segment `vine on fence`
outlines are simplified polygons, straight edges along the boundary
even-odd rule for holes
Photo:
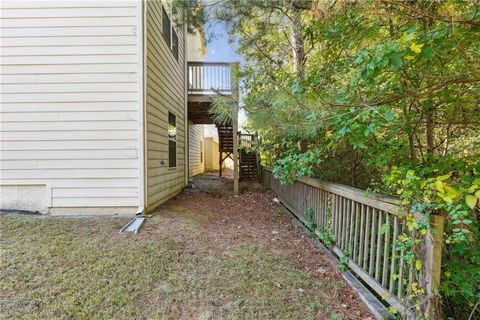
[[[316,238],[322,242],[326,247],[331,248],[335,241],[335,236],[331,227],[331,210],[330,212],[331,204],[331,195],[329,195],[327,202],[327,206],[326,211],[327,215],[326,220],[326,226],[322,228],[318,228],[317,229],[318,225],[314,217],[314,210],[311,208],[307,208],[304,213],[306,223],[305,225],[309,231],[309,233],[312,238]]]
[[[472,227],[473,222],[470,217],[478,210],[477,204],[480,197],[480,178],[475,177],[476,169],[472,168],[473,175],[463,176],[461,180],[455,178],[453,174],[449,173],[431,178],[423,178],[411,169],[393,167],[389,174],[384,176],[383,181],[385,185],[399,196],[401,205],[407,213],[403,220],[407,230],[399,235],[395,244],[396,250],[400,252],[401,257],[407,262],[413,272],[413,278],[406,301],[410,309],[416,314],[418,319],[427,319],[433,316],[425,307],[431,301],[427,301],[425,289],[419,283],[424,267],[421,260],[422,250],[421,246],[425,238],[432,228],[429,222],[430,215],[443,215],[448,221],[446,231],[444,235],[444,245],[454,248],[459,246],[466,249],[475,236]],[[478,301],[480,297],[479,284],[480,278],[478,265],[463,264],[463,268],[467,269],[472,272],[471,282],[462,284],[457,283],[466,298],[472,301]],[[448,288],[449,280],[452,274],[447,264],[443,274],[445,281],[443,286]],[[480,260],[478,249],[476,260]],[[449,257],[447,252],[447,263]]]

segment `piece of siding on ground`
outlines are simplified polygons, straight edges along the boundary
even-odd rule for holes
[[[191,177],[205,172],[205,162],[204,145],[203,141],[204,137],[204,125],[196,125],[189,121],[189,176]]]
[[[146,4],[146,65],[145,69],[146,75],[146,148],[147,168],[146,172],[147,192],[147,211],[151,211],[170,198],[183,190],[185,183],[185,97],[184,50],[184,36],[182,27],[176,29],[179,40],[179,54],[177,62],[162,33],[162,2],[149,0]],[[176,155],[177,165],[174,169],[168,167],[168,134],[167,130],[168,118],[168,112],[172,112],[176,117]]]
[[[92,213],[135,213],[139,202],[138,124],[137,59],[137,3],[133,1],[7,1],[1,2],[1,155],[1,185],[11,191],[13,186],[46,185],[48,199],[47,204],[53,212],[83,213],[83,208]]]

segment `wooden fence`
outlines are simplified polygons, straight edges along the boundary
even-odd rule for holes
[[[402,259],[403,254],[395,249],[395,241],[400,234],[406,230],[401,218],[403,213],[394,198],[373,194],[367,194],[362,190],[338,184],[331,183],[311,178],[303,178],[291,184],[282,184],[273,175],[269,169],[263,169],[263,182],[275,192],[281,202],[306,225],[307,221],[305,214],[309,209],[317,226],[315,232],[321,238],[329,235],[332,239],[331,250],[340,258],[348,258],[348,266],[354,274],[391,306],[395,307],[401,314],[407,314],[404,301],[411,288],[410,284],[414,281],[412,271],[407,263]],[[429,238],[423,260],[423,266],[426,270],[426,278],[427,294],[433,295],[439,284],[441,248],[441,238],[443,221],[436,220],[435,225],[439,234]]]

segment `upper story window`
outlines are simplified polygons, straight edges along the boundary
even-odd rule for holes
[[[176,31],[174,27],[172,25],[171,20],[168,13],[164,6],[162,6],[162,33],[175,58],[178,60],[179,50],[178,46],[179,42],[178,36]]]
[[[169,17],[165,9],[166,8],[162,6],[162,27],[163,35],[169,46],[171,47],[171,22]]]
[[[173,30],[172,35],[172,45],[171,47],[173,54],[178,61],[178,37],[175,31],[176,30]]]

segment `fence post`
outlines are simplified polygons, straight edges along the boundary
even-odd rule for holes
[[[430,223],[431,231],[426,234],[423,245],[424,249],[423,254],[421,257],[424,268],[420,274],[419,281],[419,285],[421,288],[425,288],[425,297],[423,309],[428,319],[441,319],[441,303],[438,291],[440,287],[441,266],[442,248],[442,244],[444,224],[444,218],[439,215],[430,215]]]

